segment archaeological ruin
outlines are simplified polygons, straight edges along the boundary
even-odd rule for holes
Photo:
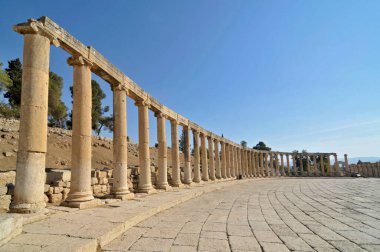
[[[47,137],[48,87],[50,44],[61,48],[72,56],[66,61],[73,69],[73,106],[72,161],[70,186],[66,191],[67,196],[62,204],[69,207],[86,208],[98,205],[99,201],[94,195],[94,184],[92,180],[91,157],[91,73],[95,73],[111,85],[113,92],[114,126],[113,145],[113,174],[96,174],[98,181],[102,178],[112,179],[112,185],[107,196],[123,200],[134,198],[134,193],[153,193],[157,190],[170,190],[174,187],[185,187],[210,181],[223,181],[240,178],[307,176],[348,176],[354,167],[348,165],[347,154],[343,168],[339,166],[337,153],[296,153],[276,151],[261,151],[243,147],[239,144],[207,130],[162,104],[140,87],[111,63],[94,48],[83,44],[47,17],[42,17],[37,20],[31,18],[26,22],[15,25],[13,29],[24,36],[21,115],[19,145],[17,156],[16,179],[13,200],[10,207],[11,212],[24,213],[38,212],[46,206],[44,196],[46,180],[45,161]],[[133,99],[138,109],[138,140],[139,168],[138,185],[135,190],[129,184],[127,152],[127,97]],[[149,136],[150,132],[149,117],[149,110],[153,111],[157,119],[158,165],[157,179],[152,184]],[[172,167],[169,184],[168,177],[168,150],[166,140],[166,120],[170,120],[172,145],[171,147]],[[185,144],[183,152],[185,162],[182,168],[179,160],[178,131],[180,125],[183,129]],[[379,166],[365,170],[373,176],[379,176]],[[191,133],[193,138],[193,154],[190,148]],[[334,163],[329,162],[332,156]]]

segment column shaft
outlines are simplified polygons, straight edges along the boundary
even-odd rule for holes
[[[193,130],[193,135],[194,153],[194,176],[193,181],[197,183],[198,183],[201,181],[200,168],[200,162],[199,143],[199,132],[195,130]]]
[[[214,150],[214,146],[213,142],[214,142],[212,138],[210,137],[208,138],[209,156],[209,172],[210,178],[211,180],[215,180],[215,173]]]
[[[191,161],[190,142],[190,131],[188,126],[183,126],[184,142],[185,140],[184,147],[184,157],[185,161],[184,174],[184,184],[190,185],[192,182],[192,172]]]
[[[208,169],[207,150],[206,143],[206,136],[203,132],[201,135],[202,157],[202,180],[204,181],[208,181],[209,178]]]
[[[47,123],[48,101],[49,66],[50,44],[50,40],[43,36],[36,34],[25,34],[24,38],[22,83],[19,136],[19,143],[16,166],[16,183],[13,202],[11,204],[11,212],[26,213],[31,213],[40,211],[45,207],[44,196],[45,172],[45,160],[47,144]]]
[[[176,121],[174,120],[170,120],[171,126],[171,141],[172,149],[171,147],[172,155],[172,181],[171,183],[173,187],[178,187],[182,184],[181,181],[179,153],[179,146],[178,129],[178,125]]]
[[[159,189],[163,189],[168,190],[170,187],[168,183],[167,176],[167,153],[166,132],[166,120],[163,114],[162,113],[158,113],[156,114],[157,120],[157,129],[158,151],[158,168],[157,179],[156,188]]]
[[[217,179],[221,179],[222,177],[221,173],[220,160],[219,145],[219,141],[217,140],[215,140],[215,159],[216,173],[216,177]]]
[[[225,143],[223,142],[221,142],[222,156],[222,165],[221,170],[222,178],[225,179],[226,177],[226,152]]]

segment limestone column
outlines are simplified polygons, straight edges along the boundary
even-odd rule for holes
[[[191,185],[192,181],[192,172],[191,161],[190,142],[190,130],[188,126],[183,126],[184,144],[184,159],[185,163],[184,172],[184,179],[183,183],[189,185]]]
[[[171,143],[172,149],[171,147],[172,155],[172,178],[171,185],[174,187],[179,187],[182,185],[181,180],[180,168],[179,151],[179,147],[178,128],[178,124],[176,120],[170,120],[171,126]]]
[[[297,160],[297,155],[295,154],[293,154],[293,164],[294,176],[298,176],[297,166],[297,162],[296,164]]]
[[[280,167],[279,166],[278,153],[275,153],[275,164],[276,162],[275,169],[276,173],[275,176],[280,176],[280,168],[279,170]]]
[[[248,151],[249,158],[250,162],[250,177],[254,177],[254,164],[253,151]]]
[[[320,160],[321,168],[322,176],[326,176],[324,166],[324,156],[322,153],[320,156]]]
[[[273,160],[272,152],[270,152],[266,155],[269,155],[269,165],[268,163],[269,170],[267,167],[266,171],[267,169],[267,175],[268,177],[273,176],[274,172],[273,170],[274,168],[273,163],[274,165]],[[268,158],[266,158],[267,163],[268,162]]]
[[[219,140],[217,139],[215,139],[215,159],[216,173],[216,177],[218,180],[222,178],[221,172],[220,161],[219,144]]]
[[[319,169],[317,161],[317,158],[315,154],[313,156],[314,170],[314,172],[315,176],[319,176]]]
[[[202,159],[202,180],[204,181],[208,181],[209,178],[208,169],[207,150],[206,143],[206,137],[205,133],[201,133],[201,137]]]
[[[262,152],[260,152],[260,166],[261,176],[263,177],[265,176],[264,169],[264,153]]]
[[[24,34],[23,64],[22,79],[21,105],[20,112],[19,140],[16,167],[16,181],[13,201],[10,206],[11,212],[24,213],[33,213],[44,209],[46,205],[44,201],[45,169],[45,159],[47,144],[47,123],[48,101],[49,66],[50,44],[50,40],[46,37],[36,34]]]
[[[215,174],[214,151],[214,142],[211,136],[209,137],[208,138],[209,156],[209,172],[210,178],[213,182],[215,179]]]
[[[281,170],[282,176],[286,176],[284,168],[284,164],[283,153],[280,154],[281,160]]]
[[[245,150],[246,164],[247,162],[246,168],[247,166],[246,171],[246,173],[248,178],[251,177],[251,171],[250,173],[251,167],[251,163],[250,159],[249,150]]]
[[[160,112],[155,114],[155,115],[157,119],[157,130],[158,152],[158,168],[157,179],[156,188],[159,189],[170,190],[171,188],[168,183],[167,178],[167,153],[166,132],[166,120],[165,116],[161,113]]]
[[[230,149],[230,153],[231,167],[231,176],[232,178],[236,176],[235,161],[234,150],[234,146],[231,145]]]
[[[270,177],[269,167],[268,160],[268,153],[267,152],[263,155],[265,155],[265,164],[266,176],[269,177]]]
[[[240,159],[241,158],[240,153],[240,149],[238,146],[236,149],[237,159],[238,175],[238,176],[242,176],[243,175],[242,170]]]
[[[340,176],[339,167],[338,158],[337,160],[337,155],[335,152],[334,156],[335,164],[334,163],[335,171],[335,176]]]
[[[311,172],[310,174],[310,167],[309,158],[309,154],[306,154],[307,169],[307,176],[310,176]]]
[[[256,177],[260,177],[261,176],[260,171],[260,163],[259,165],[260,160],[259,153],[257,152],[255,152],[256,169]]]
[[[193,182],[198,183],[200,183],[201,179],[200,172],[200,162],[199,143],[199,133],[197,130],[193,129],[193,135],[194,153],[194,175]]]
[[[151,193],[156,192],[152,185],[151,178],[151,169],[150,165],[151,165],[149,145],[149,104],[144,100],[138,100],[135,104],[138,108],[138,121],[139,131],[138,129],[139,141],[138,147],[139,153],[139,167],[140,165],[139,173],[138,192],[143,193]]]
[[[226,177],[228,178],[232,177],[230,175],[231,164],[230,159],[230,145],[226,143],[225,144],[226,161]]]
[[[306,175],[304,174],[303,161],[303,154],[301,154],[300,157],[300,172],[301,176],[302,176]]]
[[[72,150],[71,187],[66,201],[70,207],[77,207],[82,208],[88,204],[92,204],[92,200],[94,199],[91,187],[91,137],[92,133],[91,122],[92,103],[91,74],[91,68],[90,64],[86,63],[82,57],[73,57],[68,59],[68,63],[74,67],[73,86],[73,91],[72,140]]]
[[[350,177],[351,174],[349,173],[351,173],[348,162],[348,159],[347,154],[344,154],[345,164],[345,172],[346,176],[348,173]]]
[[[127,157],[128,153],[127,132],[127,100],[126,91],[122,89],[120,85],[118,85],[113,87],[113,108],[114,120],[113,143],[113,177],[112,194],[117,198],[124,200],[133,198],[134,194],[130,193],[128,186],[128,168]]]
[[[328,176],[332,176],[331,165],[330,154],[327,154],[327,172]]]
[[[290,164],[289,155],[287,152],[286,156],[287,164],[287,168],[288,176],[292,176],[290,169]]]

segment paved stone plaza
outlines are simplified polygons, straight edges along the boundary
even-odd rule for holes
[[[380,251],[380,198],[379,194],[380,180],[376,179],[309,179],[282,179],[260,180],[236,185],[198,197],[156,215],[140,223],[126,232],[103,248],[104,251],[192,251],[276,251]]]

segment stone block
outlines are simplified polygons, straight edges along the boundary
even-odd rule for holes
[[[22,216],[11,215],[5,214],[7,215],[1,215],[0,218],[0,246],[4,244],[14,237],[18,235],[22,232],[22,228],[23,218]]]
[[[44,196],[44,202],[47,203],[49,202],[49,199],[47,195],[45,193]]]
[[[94,185],[93,188],[94,186],[93,192],[94,194],[98,194],[101,193],[101,185]]]
[[[64,187],[69,188],[71,187],[71,183],[72,182],[68,181],[66,182],[66,186]]]
[[[66,182],[60,181],[54,181],[51,185],[55,187],[66,187]]]
[[[101,192],[103,193],[107,193],[108,189],[107,191],[107,186],[105,185],[101,185]]]
[[[95,185],[99,183],[98,178],[96,177],[92,177],[91,180],[91,185]]]
[[[9,206],[11,202],[11,195],[3,195],[1,196],[0,197],[0,212],[3,211],[7,211],[9,210]]]
[[[57,194],[62,192],[63,191],[63,187],[54,187],[54,194]]]
[[[6,195],[8,190],[8,187],[6,186],[0,186],[0,196]]]
[[[69,170],[60,170],[56,169],[58,170],[52,170],[46,173],[46,182],[47,184],[51,184],[56,181],[61,181],[66,182],[71,180],[71,171]]]
[[[50,185],[46,184],[44,186],[44,193],[50,192],[49,191],[50,189]]]
[[[97,177],[100,178],[107,178],[107,172],[103,171],[97,171]]]
[[[103,185],[108,184],[108,178],[104,178],[102,177],[100,178],[99,179],[99,184]]]
[[[54,192],[54,187],[50,187],[47,193],[49,195],[53,194]]]
[[[16,172],[14,171],[10,171],[6,172],[0,172],[0,186],[4,186],[11,183],[14,184],[15,184],[15,180]]]
[[[52,203],[58,203],[62,201],[63,197],[62,193],[57,193],[59,194],[53,194],[49,195],[49,202]]]

